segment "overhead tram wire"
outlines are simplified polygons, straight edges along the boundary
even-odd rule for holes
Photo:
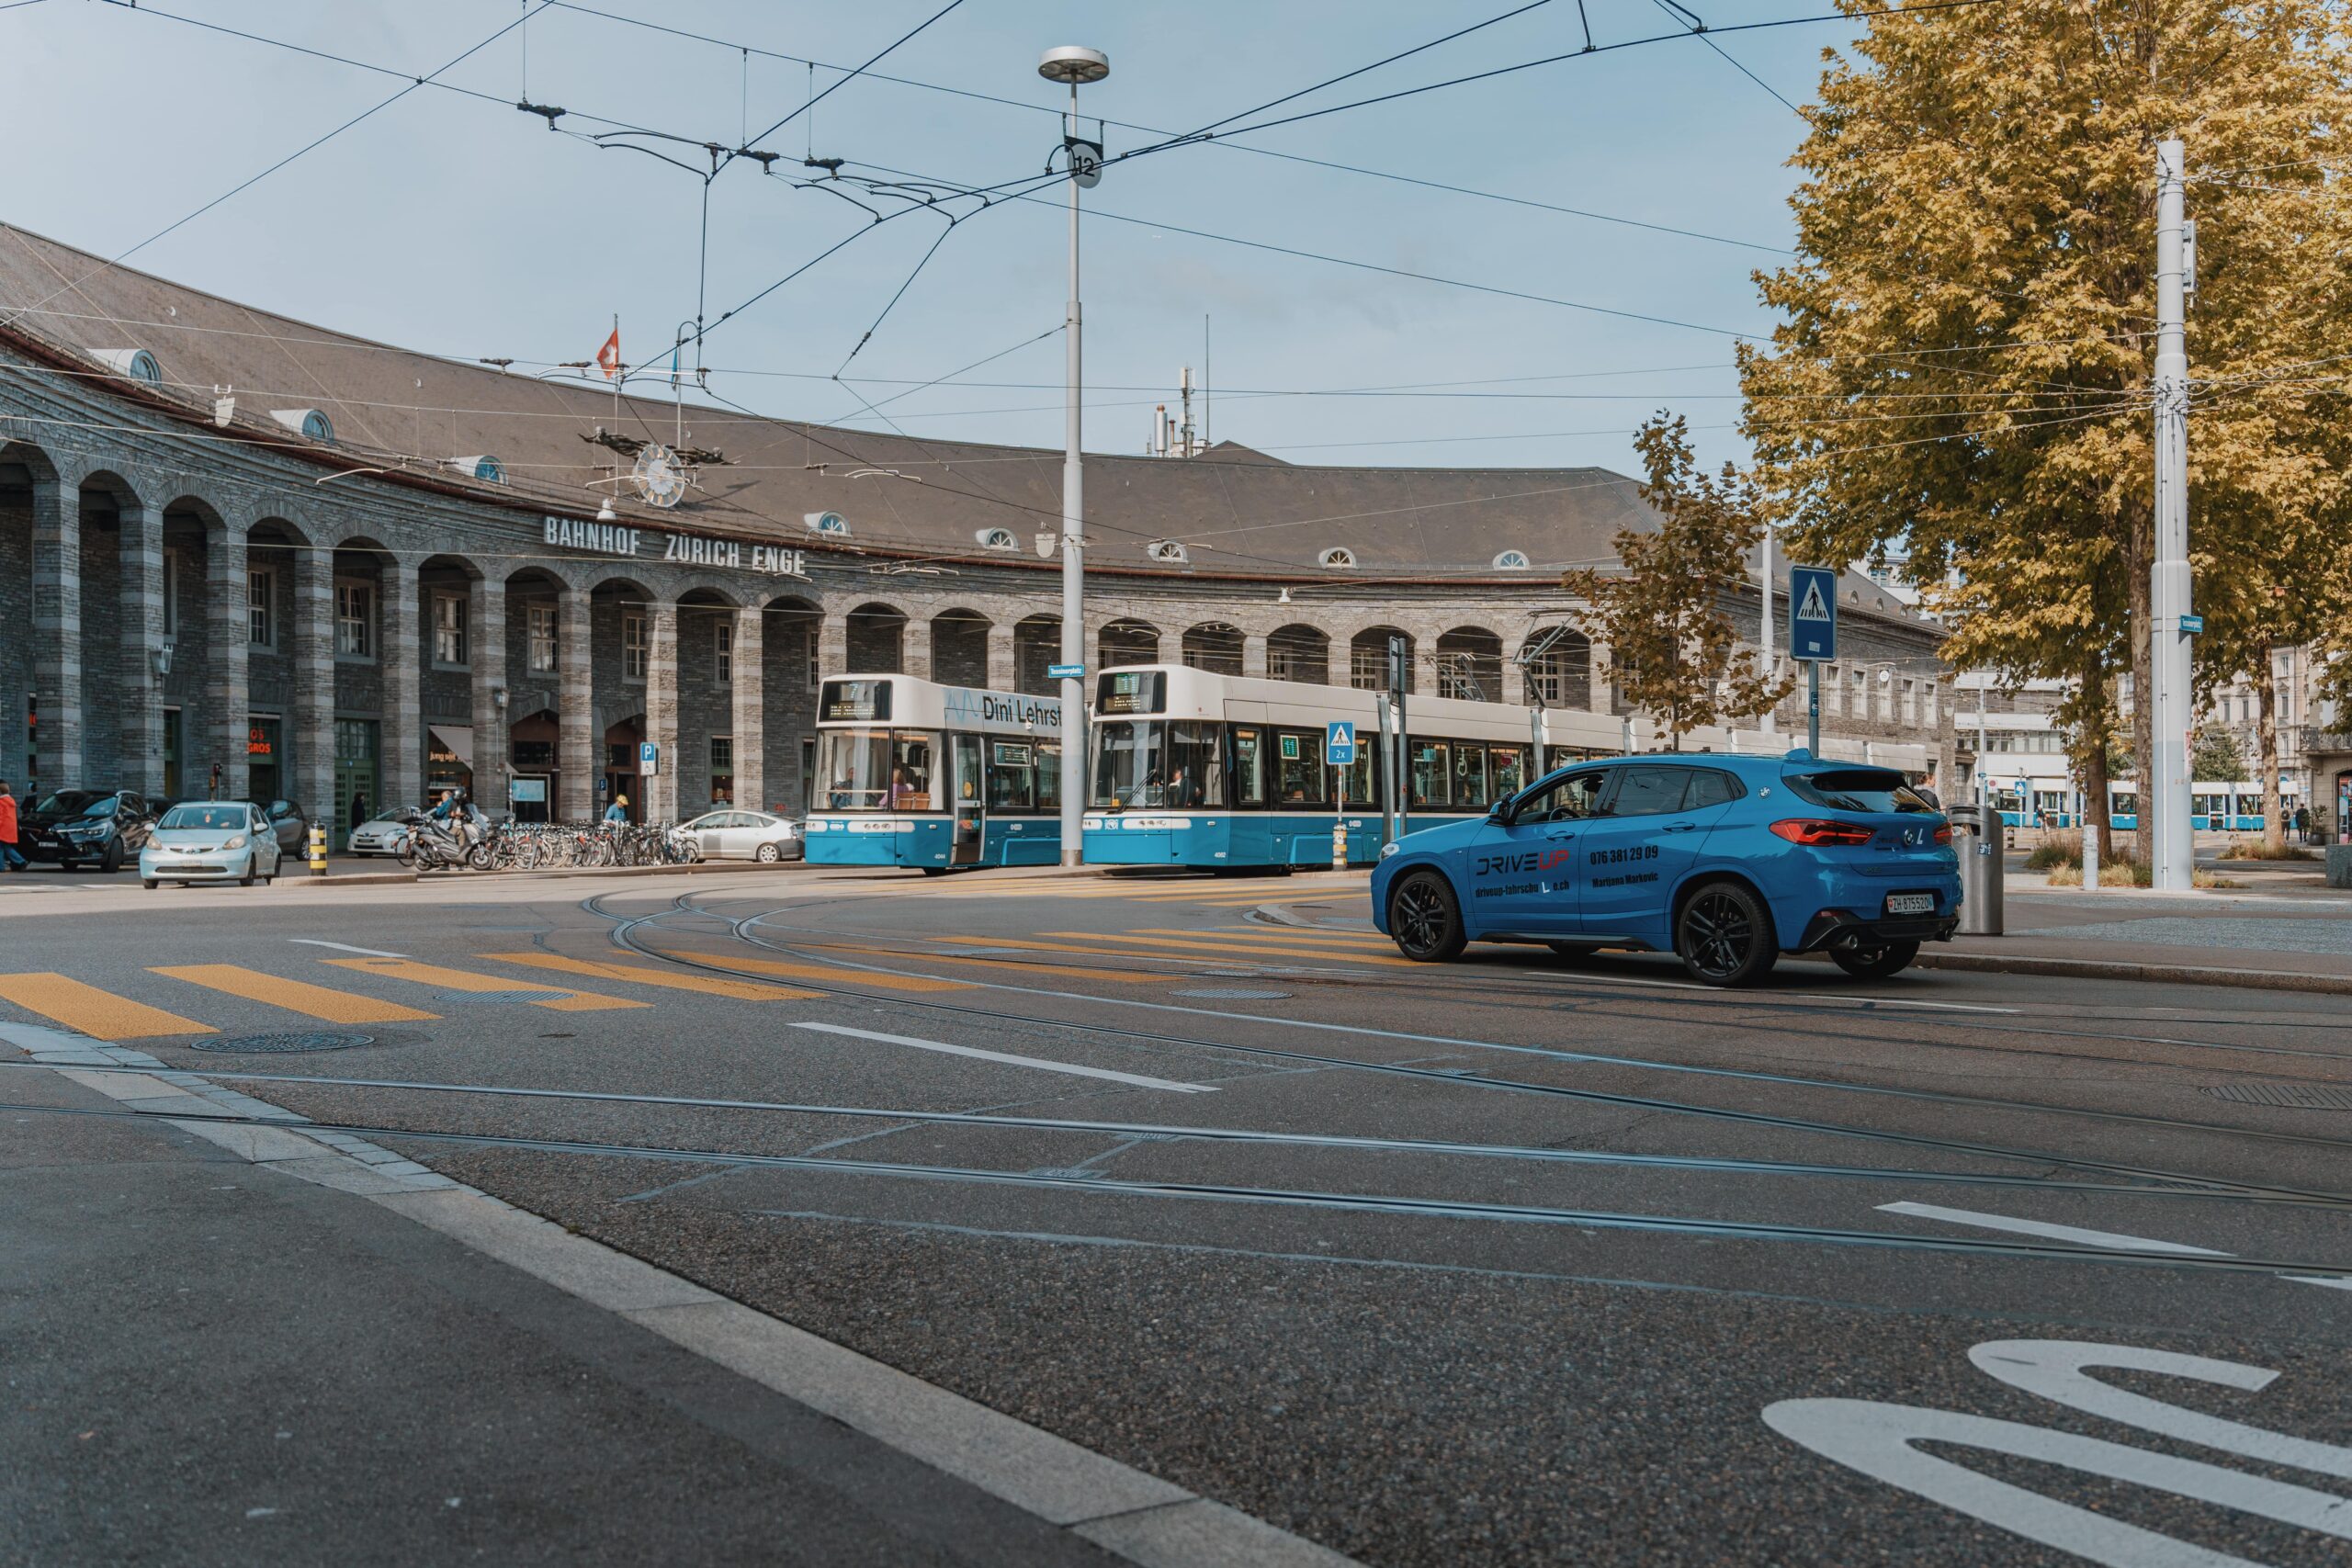
[[[165,237],[427,85],[520,26],[537,11],[527,10],[426,75],[414,78],[399,90],[213,198],[43,297],[36,305],[79,288],[80,285]],[[107,0],[107,4],[137,10],[131,0]],[[21,317],[21,311],[0,322],[0,327],[11,325]],[[538,0],[537,10],[544,10],[552,0]]]
[[[964,0],[949,0],[947,4],[837,81],[809,97],[793,110],[742,144],[746,148],[752,148],[847,84],[960,6]]]
[[[1802,119],[1804,116],[1803,110],[1744,63],[1739,61],[1707,36],[1710,31],[1702,17],[1673,0],[1653,0],[1656,6],[1671,17],[1678,16],[1690,17],[1690,31],[1706,43],[1711,50],[1749,80]]]

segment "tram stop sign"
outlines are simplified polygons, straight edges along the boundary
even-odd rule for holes
[[[1353,721],[1330,721],[1327,727],[1327,763],[1342,767],[1351,765],[1355,760],[1357,749]]]

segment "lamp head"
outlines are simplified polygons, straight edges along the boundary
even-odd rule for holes
[[[1038,67],[1040,75],[1050,81],[1075,85],[1096,83],[1108,76],[1110,69],[1107,55],[1093,49],[1072,45],[1047,50],[1041,58]]]

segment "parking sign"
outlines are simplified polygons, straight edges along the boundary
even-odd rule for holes
[[[639,750],[639,771],[641,774],[651,775],[658,773],[659,749],[655,742],[642,741]]]

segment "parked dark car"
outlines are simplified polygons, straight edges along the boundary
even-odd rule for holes
[[[66,789],[46,794],[20,815],[18,849],[30,862],[56,863],[68,871],[88,863],[111,873],[135,858],[147,840],[157,813],[156,806],[136,793]]]
[[[268,818],[281,854],[299,859],[307,857],[309,818],[300,803],[287,799],[277,799],[266,802],[256,801],[251,803],[261,807]]]

